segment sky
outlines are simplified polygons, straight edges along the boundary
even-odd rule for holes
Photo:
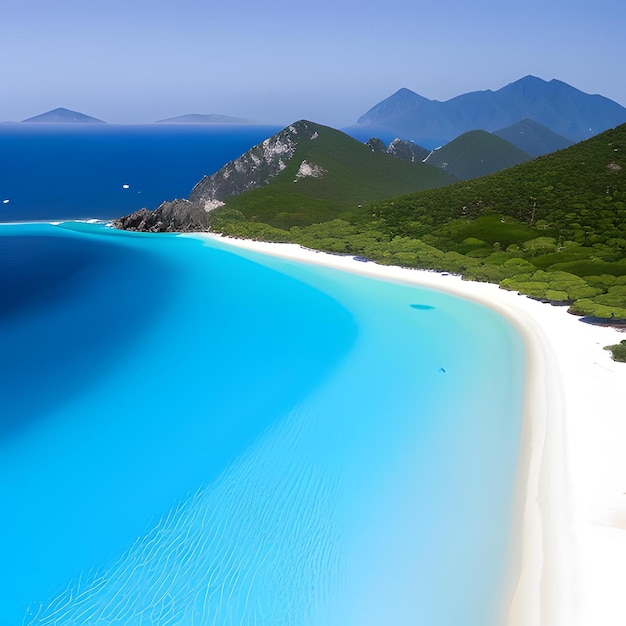
[[[444,100],[471,91],[499,88],[529,74],[548,80],[557,78],[587,93],[598,93],[626,106],[623,34],[626,29],[626,2],[622,0],[524,0],[428,1],[420,0],[313,0],[307,3],[282,0],[81,0],[2,0],[0,11],[0,121],[18,121],[61,106],[114,123],[144,123],[188,113],[210,113],[242,117],[278,125],[304,118],[339,128],[353,124],[365,111],[404,86],[429,99]]]

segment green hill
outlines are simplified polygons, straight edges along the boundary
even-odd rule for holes
[[[548,128],[530,119],[525,119],[517,123],[508,127],[492,133],[508,141],[533,157],[544,155],[571,146],[574,142],[554,132]]]
[[[426,161],[429,164],[440,167],[451,174],[460,179],[467,179],[476,178],[528,161],[531,157],[508,141],[495,135],[482,130],[475,130],[463,134],[430,154]]]
[[[468,221],[481,217],[498,214],[538,231],[548,232],[566,240],[575,240],[583,246],[624,237],[624,202],[626,198],[626,124],[563,150],[537,158],[521,165],[478,179],[456,183],[444,189],[428,191],[379,202],[371,208],[385,213],[386,219],[402,230],[416,220],[421,219],[435,228],[457,219]]]
[[[473,279],[499,283],[502,287],[515,290],[546,301],[568,303],[573,313],[608,319],[626,319],[626,124],[570,147],[485,177],[456,183],[445,187],[375,201],[339,219],[303,226],[298,214],[291,220],[286,205],[279,230],[248,221],[219,224],[221,231],[236,235],[297,242],[308,247],[367,257],[382,263],[450,271]]]
[[[282,228],[319,222],[341,216],[349,218],[360,211],[363,205],[374,200],[408,192],[450,184],[454,179],[451,175],[433,166],[399,160],[388,154],[373,152],[369,147],[334,129],[305,121],[300,121],[282,131],[283,139],[272,149],[284,155],[278,173],[249,191],[242,191],[225,199],[225,206],[213,211],[212,217],[217,224],[223,219],[230,221],[238,218]],[[253,149],[254,158],[260,163],[256,168],[264,167],[267,160],[262,146]],[[207,196],[199,185],[191,194],[192,201]],[[227,180],[231,180],[238,167],[231,167]],[[205,182],[205,187],[213,189],[216,183]]]

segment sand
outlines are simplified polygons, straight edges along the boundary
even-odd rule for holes
[[[527,348],[527,374],[523,431],[519,468],[518,494],[522,559],[514,574],[515,581],[508,626],[622,626],[626,621],[624,594],[626,584],[626,405],[623,394],[626,389],[626,364],[614,363],[603,347],[626,339],[626,334],[613,328],[591,326],[568,314],[565,307],[556,307],[499,289],[496,285],[463,281],[459,276],[385,266],[305,249],[293,244],[275,244],[219,237],[220,242],[288,259],[317,264],[367,276],[425,286],[479,302],[506,316],[522,334]],[[200,237],[219,238],[209,234]]]

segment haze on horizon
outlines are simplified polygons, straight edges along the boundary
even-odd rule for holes
[[[219,3],[205,0],[106,0],[4,0],[0,44],[0,76],[4,95],[0,108],[0,121],[24,119],[61,106],[114,123],[142,123],[189,113],[215,113],[284,125],[302,117],[337,127],[350,125],[371,107],[404,86],[430,99],[445,100],[469,91],[500,88],[530,73],[546,80],[556,78],[588,93],[599,93],[626,106],[626,83],[622,80],[623,32],[626,22],[626,4],[621,0],[606,0],[599,9],[584,1],[533,0],[517,4],[486,0],[433,3],[422,0],[365,1],[348,5],[328,0],[302,5],[276,0],[260,3],[243,0]]]

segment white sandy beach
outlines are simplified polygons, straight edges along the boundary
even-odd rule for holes
[[[626,577],[626,414],[622,394],[626,387],[626,364],[614,363],[603,347],[626,338],[626,334],[614,329],[588,325],[566,312],[566,308],[549,306],[489,284],[464,281],[457,276],[359,262],[352,258],[311,251],[292,244],[274,244],[219,237],[232,245],[284,258],[318,264],[382,279],[405,282],[443,291],[479,302],[506,316],[522,332],[527,348],[528,362],[524,433],[520,458],[520,487],[519,492],[522,544],[522,562],[510,611],[509,626],[622,626],[626,621],[626,607],[623,600]]]

